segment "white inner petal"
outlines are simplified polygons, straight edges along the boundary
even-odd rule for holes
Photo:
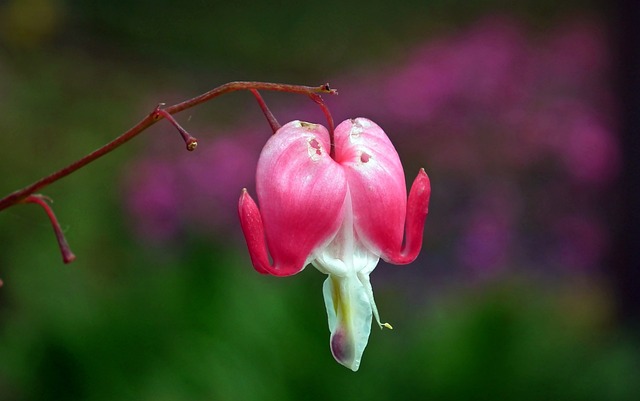
[[[312,263],[319,271],[329,275],[323,286],[323,293],[328,316],[329,328],[331,332],[331,347],[334,357],[342,364],[353,370],[357,370],[364,350],[367,344],[373,316],[381,327],[378,311],[374,299],[369,277],[379,261],[379,256],[372,253],[359,241],[355,233],[353,223],[353,211],[350,192],[347,191],[344,208],[344,218],[340,229],[331,242],[318,253]]]
[[[340,363],[354,371],[358,370],[364,350],[367,344],[371,329],[372,315],[370,302],[362,283],[352,274],[346,277],[338,277],[331,275],[324,281],[323,292],[328,318],[329,328],[331,333],[330,342],[331,351],[335,359]]]
[[[311,262],[317,269],[323,273],[339,276],[345,276],[350,273],[362,274],[368,276],[375,268],[379,260],[379,256],[374,254],[365,247],[355,234],[353,212],[351,196],[349,190],[347,189],[343,211],[343,221],[339,230],[331,241],[318,252],[314,255],[315,259]]]

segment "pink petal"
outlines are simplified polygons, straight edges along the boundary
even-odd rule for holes
[[[269,262],[265,240],[264,226],[262,220],[259,209],[245,188],[243,190],[239,202],[238,208],[241,226],[253,265],[256,271],[262,274],[269,274],[285,276],[294,274],[300,271],[299,262],[288,266],[281,266],[277,269],[273,268]]]
[[[378,255],[385,255],[399,251],[402,245],[406,212],[406,187],[403,169],[397,153],[384,131],[376,124],[364,117],[345,121],[335,128],[336,161],[344,167],[353,202],[354,226],[359,239],[373,252]]]
[[[397,265],[412,263],[420,252],[422,245],[424,226],[428,212],[428,208],[431,190],[429,177],[422,168],[413,183],[409,196],[406,213],[405,236],[405,243],[402,249],[398,248],[392,248],[382,252],[381,257],[386,261]]]
[[[288,275],[297,273],[314,258],[313,253],[320,247],[324,246],[334,237],[342,222],[342,210],[346,194],[347,184],[344,172],[329,156],[329,134],[323,126],[298,121],[294,121],[285,125],[272,136],[263,149],[258,164],[256,180],[258,199],[263,211],[259,212],[249,195],[241,197],[239,209],[243,229],[256,271],[278,275]],[[273,260],[273,267],[268,263],[262,233],[266,236],[266,244]]]

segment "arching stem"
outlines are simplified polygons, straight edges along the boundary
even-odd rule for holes
[[[309,95],[319,93],[337,94],[336,90],[331,89],[328,84],[312,87],[307,86],[271,83],[238,81],[225,84],[201,95],[169,107],[162,109],[163,113],[158,113],[158,108],[156,108],[136,125],[125,132],[112,141],[65,167],[35,182],[0,199],[0,211],[18,203],[28,196],[61,179],[119,147],[133,138],[167,115],[172,115],[203,103],[224,94],[241,90],[265,90]]]
[[[162,119],[166,119],[178,130],[186,144],[187,150],[192,151],[197,147],[198,141],[192,136],[174,119],[172,115],[203,103],[224,94],[236,91],[245,90],[251,91],[258,100],[259,105],[267,117],[274,133],[280,126],[269,110],[257,90],[264,90],[309,95],[326,110],[326,106],[314,98],[319,93],[337,94],[336,90],[331,89],[328,84],[313,87],[307,86],[260,82],[238,81],[224,84],[203,94],[166,108],[160,108],[165,104],[160,104],[137,124],[110,142],[72,163],[46,176],[23,188],[15,191],[0,199],[0,211],[20,203],[36,203],[44,209],[51,221],[64,262],[69,263],[75,259],[75,255],[71,251],[53,211],[42,195],[34,195],[38,191],[76,171],[119,147]],[[333,134],[333,126],[331,121],[331,131]]]

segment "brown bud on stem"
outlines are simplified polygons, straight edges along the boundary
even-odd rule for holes
[[[182,137],[186,145],[187,150],[191,151],[195,150],[198,144],[197,139],[189,134],[184,128],[180,126],[178,122],[166,110],[159,108],[165,104],[160,103],[156,108],[153,113],[154,120],[158,120],[161,116],[166,119],[178,130]]]

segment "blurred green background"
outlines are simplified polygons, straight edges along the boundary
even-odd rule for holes
[[[258,275],[252,268],[235,220],[234,204],[241,188],[254,186],[250,171],[270,130],[248,94],[232,94],[178,115],[178,120],[201,140],[197,152],[188,155],[172,127],[157,125],[117,151],[42,191],[49,196],[78,260],[69,266],[62,265],[51,229],[42,211],[32,205],[15,206],[0,214],[0,400],[281,400],[345,399],[640,400],[638,341],[617,312],[616,290],[609,276],[613,235],[611,210],[602,205],[615,184],[616,150],[590,159],[576,173],[563,162],[615,141],[615,131],[602,129],[585,146],[568,154],[546,150],[529,161],[529,139],[545,142],[552,131],[536,128],[505,151],[518,163],[508,165],[500,149],[510,125],[488,126],[509,101],[480,107],[489,97],[473,85],[456,92],[424,85],[444,111],[437,115],[407,110],[427,98],[403,92],[403,76],[420,87],[409,67],[419,53],[448,70],[496,59],[487,49],[510,49],[539,80],[528,86],[517,76],[507,83],[528,108],[509,106],[504,121],[533,116],[523,127],[554,125],[563,119],[538,120],[539,110],[559,98],[571,110],[597,109],[604,127],[615,127],[615,102],[610,102],[613,69],[606,55],[585,44],[586,68],[560,72],[577,80],[556,79],[550,68],[564,52],[547,45],[577,20],[589,20],[586,39],[577,33],[577,44],[589,43],[595,31],[608,49],[608,9],[595,2],[525,1],[521,2],[428,0],[392,4],[382,1],[267,2],[155,1],[4,0],[0,6],[0,193],[9,193],[99,147],[137,122],[159,102],[175,103],[232,80],[258,80],[316,85],[329,81],[341,91],[338,98],[326,99],[338,120],[362,112],[385,127],[405,163],[408,181],[422,165],[432,177],[433,197],[422,255],[414,265],[398,268],[381,264],[372,277],[381,314],[396,327],[393,331],[373,331],[359,372],[355,374],[334,362],[328,347],[329,336],[321,291],[322,275],[311,268],[287,280]],[[306,99],[283,93],[265,95],[280,118],[321,119]],[[246,155],[248,176],[222,183],[236,168],[216,164],[216,144],[233,148],[228,164]],[[557,221],[571,222],[566,247],[549,229]],[[477,36],[492,43],[460,62]],[[382,99],[388,94],[408,103],[397,111]],[[507,193],[495,202],[485,196],[485,186]],[[460,81],[421,73],[414,73],[432,83]],[[500,212],[513,206],[516,211],[502,227]],[[161,195],[174,200],[155,215]],[[503,36],[514,34],[513,46],[499,47]],[[493,31],[494,22],[507,19],[506,27]],[[496,209],[494,214],[476,216],[482,208]],[[469,82],[490,82],[480,73]],[[535,64],[547,52],[548,64]],[[494,242],[510,244],[495,251]]]

